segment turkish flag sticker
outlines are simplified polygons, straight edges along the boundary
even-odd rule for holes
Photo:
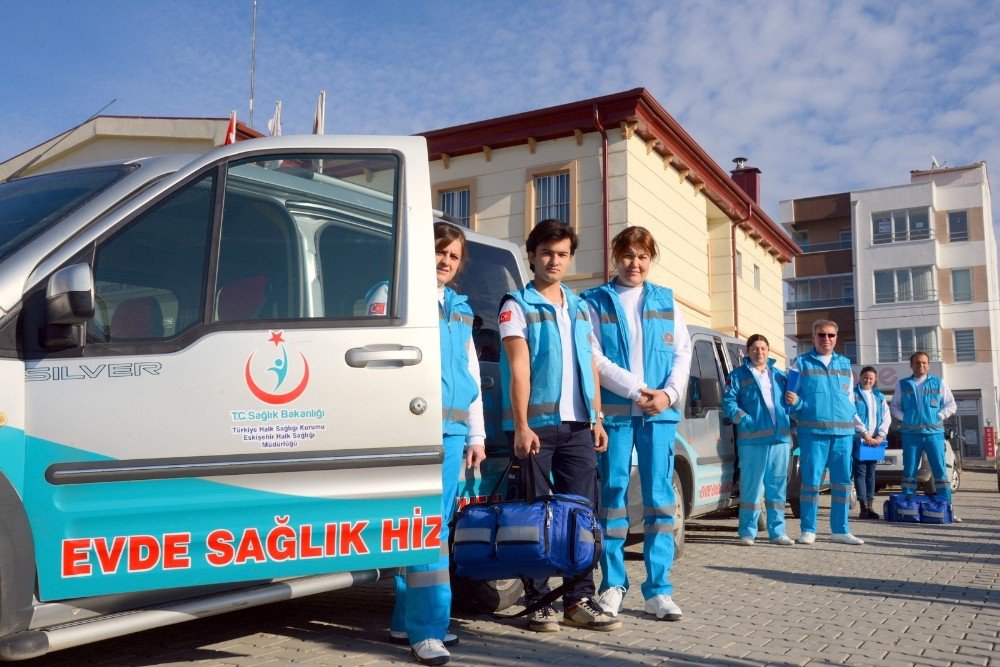
[[[371,303],[369,310],[369,315],[385,315],[385,308],[386,304],[380,302],[378,303]]]
[[[500,313],[499,318],[499,323],[502,324],[510,321],[512,317],[512,313],[508,310]]]

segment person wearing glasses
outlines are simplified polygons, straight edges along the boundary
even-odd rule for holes
[[[853,396],[853,377],[850,360],[834,351],[838,330],[837,322],[820,318],[812,326],[814,349],[797,357],[789,370],[800,374],[796,391],[785,391],[785,402],[791,406],[790,416],[795,420],[801,467],[800,516],[801,535],[795,541],[800,544],[812,544],[816,539],[819,488],[825,467],[830,469],[831,503],[830,524],[832,541],[852,545],[864,544],[863,540],[850,533],[849,521],[852,481],[852,448],[857,412]]]

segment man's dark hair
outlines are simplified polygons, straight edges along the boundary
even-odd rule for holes
[[[863,368],[862,368],[858,376],[859,378],[863,375],[868,372],[870,372],[876,375],[877,378],[877,372],[875,368],[871,366],[867,366]]]
[[[537,224],[530,232],[526,240],[526,251],[533,254],[541,243],[557,242],[568,238],[571,242],[571,255],[575,255],[578,244],[578,236],[570,225],[560,220],[554,219],[545,219]]]
[[[911,354],[909,361],[911,364],[917,357],[922,356],[927,357],[929,362],[929,356],[925,351],[918,350]]]

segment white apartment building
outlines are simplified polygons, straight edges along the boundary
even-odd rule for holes
[[[1000,321],[996,242],[993,230],[987,166],[985,162],[966,166],[911,171],[908,184],[781,202],[781,221],[805,252],[785,269],[787,309],[786,336],[808,340],[812,320],[827,316],[840,322],[844,331],[842,351],[859,367],[870,365],[879,370],[879,387],[891,390],[899,378],[909,376],[908,357],[917,349],[929,353],[933,372],[943,377],[955,394],[959,408],[954,425],[963,437],[963,453],[968,460],[986,457],[985,429],[997,427],[1000,396]]]

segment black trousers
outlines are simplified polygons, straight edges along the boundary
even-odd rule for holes
[[[546,481],[538,476],[551,476],[555,492],[582,496],[589,499],[597,509],[599,490],[593,434],[589,422],[564,422],[557,426],[548,426],[532,429],[539,438],[541,447],[539,453],[535,455],[538,466],[530,465],[528,461],[521,462],[516,482],[516,491],[519,497],[528,498],[536,493],[544,495],[549,491]],[[581,600],[595,596],[593,571],[563,594],[564,609]],[[547,578],[537,579],[523,579],[526,603],[530,604],[551,591]],[[507,432],[509,441],[513,447],[513,433]]]

